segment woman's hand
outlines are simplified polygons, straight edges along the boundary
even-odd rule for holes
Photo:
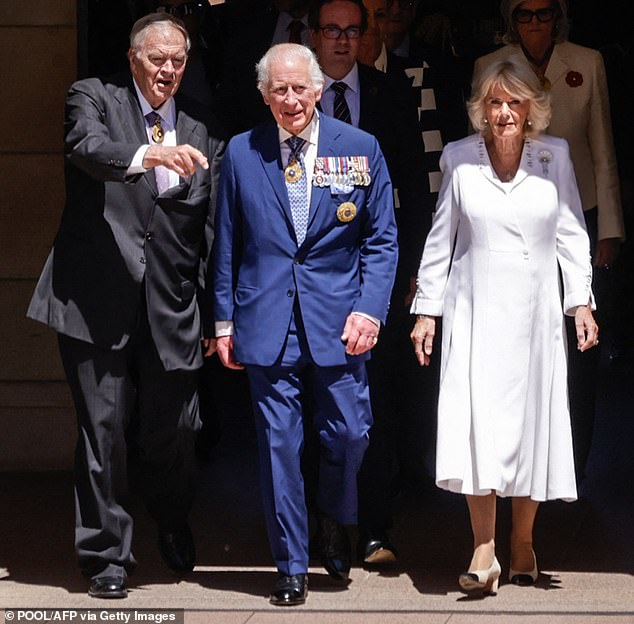
[[[598,327],[595,321],[589,306],[578,306],[575,310],[574,318],[579,351],[583,352],[597,345],[599,341],[598,338]]]
[[[415,354],[421,366],[426,366],[430,364],[430,358],[433,348],[433,342],[435,331],[436,321],[434,317],[423,315],[417,315],[417,319],[413,329],[410,335],[414,348]]]

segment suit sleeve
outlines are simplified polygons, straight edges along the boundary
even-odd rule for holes
[[[607,78],[601,54],[596,52],[595,61],[593,65],[593,85],[588,128],[588,138],[594,166],[594,171],[597,195],[598,217],[598,239],[611,238],[624,238],[624,230],[617,164],[612,134]]]
[[[210,187],[209,204],[203,241],[201,247],[201,255],[199,277],[199,287],[201,291],[198,299],[200,312],[203,337],[209,338],[214,336],[214,315],[213,306],[214,294],[213,249],[217,198],[221,163],[225,146],[223,141],[210,137],[208,142],[209,168]]]
[[[592,273],[589,239],[586,230],[582,207],[572,163],[567,146],[562,152],[563,164],[558,182],[559,202],[559,214],[557,226],[557,254],[562,276],[564,293],[564,312],[569,315],[574,307],[590,303],[595,310],[594,299],[591,289]]]
[[[354,307],[355,311],[363,312],[384,322],[386,320],[391,292],[394,282],[398,257],[397,233],[393,207],[393,190],[387,167],[377,141],[373,139],[374,145],[371,169],[374,174],[367,200],[368,217],[360,243],[361,285],[361,294]]]
[[[237,242],[239,234],[239,221],[237,216],[235,171],[232,156],[232,142],[230,142],[223,160],[220,171],[215,223],[215,236],[213,250],[214,284],[214,321],[227,321],[233,319],[234,305],[234,293],[237,277],[234,273],[239,263],[234,257],[239,248]]]
[[[436,211],[431,229],[426,241],[417,276],[417,291],[410,310],[412,314],[426,314],[432,316],[443,316],[444,296],[449,273],[453,248],[459,222],[459,208],[457,204],[457,200],[455,172],[449,157],[448,148],[445,148],[440,160],[440,166],[442,174],[442,181]]]
[[[140,178],[140,175],[126,177],[126,172],[140,144],[138,140],[115,141],[111,135],[108,116],[108,101],[110,97],[99,79],[88,79],[77,82],[71,86],[67,96],[65,110],[65,141],[64,150],[66,159],[92,178],[99,181],[133,182]]]

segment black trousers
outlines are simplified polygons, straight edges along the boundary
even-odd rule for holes
[[[81,570],[87,577],[110,576],[126,576],[136,565],[131,550],[133,521],[125,505],[127,493],[127,463],[126,430],[133,414],[136,421],[136,443],[143,469],[143,495],[148,509],[161,531],[175,531],[186,525],[194,494],[194,439],[198,424],[197,371],[165,371],[151,336],[146,314],[142,310],[135,334],[122,350],[109,350],[62,335],[58,335],[60,352],[77,413],[78,435],[75,458],[75,503],[76,517],[75,544]]]
[[[417,362],[409,336],[415,320],[403,303],[403,295],[393,296],[387,321],[379,336],[379,342],[372,351],[372,358],[367,362],[367,366],[374,423],[369,433],[369,444],[358,476],[359,508],[359,527],[362,532],[374,533],[391,529],[393,522],[393,501],[406,474],[415,477],[418,486],[433,481],[435,470],[436,415],[440,353],[440,336],[436,338],[432,366],[423,368]]]
[[[576,477],[578,487],[586,475],[586,467],[592,444],[595,416],[595,407],[597,395],[597,380],[601,351],[599,346],[582,353],[577,350],[574,318],[566,316],[566,323],[568,346],[568,385]],[[606,335],[605,324],[608,318],[607,309],[610,304],[610,274],[605,269],[594,267],[592,285],[597,307],[595,318],[599,326],[600,335]],[[593,258],[597,240],[597,208],[584,212],[591,248]]]

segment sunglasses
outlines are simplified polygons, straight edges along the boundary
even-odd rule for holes
[[[540,23],[547,23],[552,21],[556,14],[556,10],[553,8],[543,8],[533,11],[526,9],[516,9],[513,13],[513,18],[515,22],[526,24],[530,23],[535,16]]]

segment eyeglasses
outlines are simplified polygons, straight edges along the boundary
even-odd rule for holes
[[[160,6],[155,10],[158,12],[163,12],[168,13],[176,17],[181,18],[198,13],[204,10],[206,2],[190,2],[181,5],[171,6]]]
[[[349,26],[344,29],[334,25],[327,25],[318,29],[322,31],[324,37],[328,39],[339,39],[344,33],[347,39],[358,39],[361,35],[361,30],[360,26]]]
[[[513,14],[513,17],[516,22],[526,24],[530,23],[535,16],[540,23],[545,23],[552,21],[557,11],[553,8],[543,8],[533,11],[526,9],[516,9]]]

